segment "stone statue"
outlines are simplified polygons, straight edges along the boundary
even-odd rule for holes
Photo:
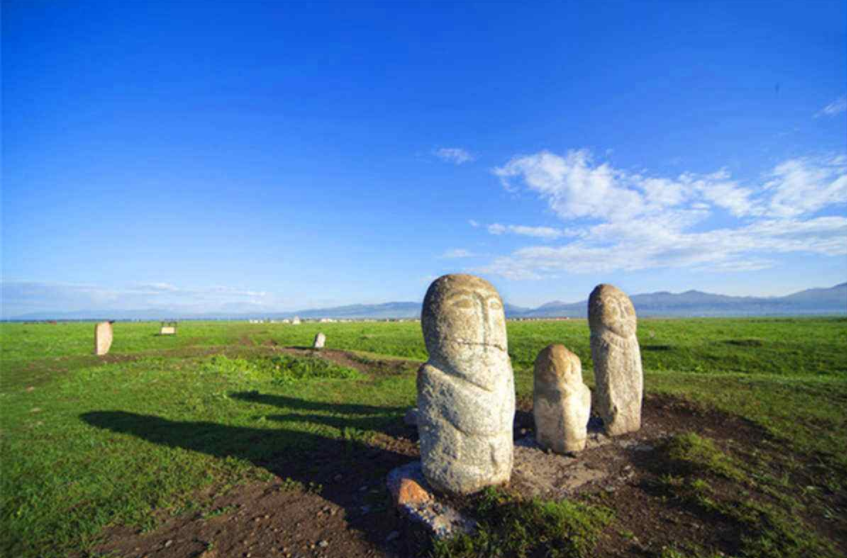
[[[95,355],[100,356],[105,355],[109,352],[113,339],[113,332],[111,322],[107,321],[95,324]]]
[[[324,333],[320,332],[316,334],[313,343],[313,349],[324,349],[326,341],[326,337]]]
[[[587,425],[590,417],[591,401],[591,391],[583,384],[581,363],[578,357],[562,345],[553,344],[540,351],[535,363],[533,409],[536,431],[536,440],[543,447],[561,454],[580,451],[585,448],[587,437]]]
[[[423,472],[430,484],[437,489],[456,494],[472,493],[490,485],[505,483],[510,479],[513,460],[513,423],[515,411],[514,377],[508,352],[504,308],[498,293],[490,283],[473,275],[456,274],[442,276],[431,284],[424,299],[421,322],[429,359],[417,372],[418,420]]]
[[[595,402],[599,414],[603,420],[606,432],[610,435],[619,435],[639,430],[641,425],[641,409],[643,393],[643,376],[639,345],[636,336],[637,321],[634,306],[627,295],[612,285],[600,284],[591,292],[588,304],[589,323],[591,331],[591,348],[594,364],[596,397]]]

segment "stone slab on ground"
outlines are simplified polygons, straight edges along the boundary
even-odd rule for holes
[[[391,497],[393,508],[403,520],[415,527],[421,528],[437,539],[447,539],[461,533],[472,533],[476,525],[474,520],[464,516],[449,505],[439,502],[423,475],[421,461],[416,461],[394,469],[388,474],[387,485]]]

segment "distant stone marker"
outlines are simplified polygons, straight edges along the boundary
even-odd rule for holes
[[[320,332],[314,337],[313,349],[320,349],[324,348],[326,341],[326,337],[324,333]]]
[[[606,431],[609,435],[619,435],[639,430],[641,425],[641,411],[643,392],[643,373],[639,346],[636,335],[637,321],[634,306],[627,295],[612,285],[600,284],[591,292],[588,304],[589,323],[591,331],[591,348],[595,374],[597,410],[603,420]]]
[[[161,325],[159,335],[176,335],[177,329],[177,322],[162,322]]]
[[[291,324],[292,325],[300,325],[301,323],[301,321],[299,317],[296,316],[292,319]]]
[[[511,474],[513,459],[513,423],[515,411],[514,377],[507,349],[507,336],[502,299],[491,284],[476,276],[456,274],[443,276],[431,284],[424,300],[421,322],[429,359],[418,371],[417,382],[418,421],[423,473],[430,484],[437,489],[457,494],[473,493],[487,486],[508,482]]]
[[[561,454],[580,451],[585,448],[587,437],[587,425],[590,417],[591,399],[591,391],[583,384],[581,363],[578,357],[562,345],[553,344],[540,351],[535,362],[533,402],[533,411],[536,430],[536,439],[540,446]]]
[[[95,325],[95,355],[100,356],[105,355],[109,352],[113,339],[113,332],[111,322],[105,321],[106,322],[101,322]]]

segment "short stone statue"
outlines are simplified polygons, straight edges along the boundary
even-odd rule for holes
[[[505,483],[510,479],[513,460],[513,423],[515,411],[514,375],[508,353],[504,308],[498,293],[489,282],[471,275],[456,274],[442,276],[431,284],[424,299],[421,322],[429,359],[417,372],[418,420],[423,472],[430,484],[437,489],[456,494],[473,493],[487,486]]]
[[[588,304],[589,323],[591,331],[591,348],[594,365],[596,398],[595,403],[598,413],[603,420],[608,435],[619,435],[639,430],[641,425],[641,411],[643,392],[643,375],[639,344],[636,335],[637,322],[634,306],[627,295],[612,285],[600,284],[591,292]]]
[[[543,447],[560,454],[582,451],[585,447],[587,438],[587,425],[590,417],[591,401],[591,391],[583,384],[581,363],[578,357],[562,345],[553,344],[547,347],[540,352],[535,361],[533,403],[533,411],[536,430],[536,441]]]
[[[109,352],[113,339],[113,332],[111,322],[107,321],[95,324],[95,355],[100,356],[105,355]]]
[[[314,349],[320,349],[324,348],[326,341],[326,337],[324,333],[320,332],[316,334],[314,339],[313,346]]]

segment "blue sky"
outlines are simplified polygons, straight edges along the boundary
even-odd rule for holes
[[[421,299],[431,279],[448,272],[471,272],[490,278],[508,302],[531,307],[551,300],[580,301],[600,282],[612,282],[631,293],[696,289],[722,293],[775,295],[847,281],[847,6],[844,2],[460,3],[38,2],[3,2],[2,26],[3,162],[2,211],[3,316],[36,311],[173,307],[192,311],[293,309],[350,303]]]

